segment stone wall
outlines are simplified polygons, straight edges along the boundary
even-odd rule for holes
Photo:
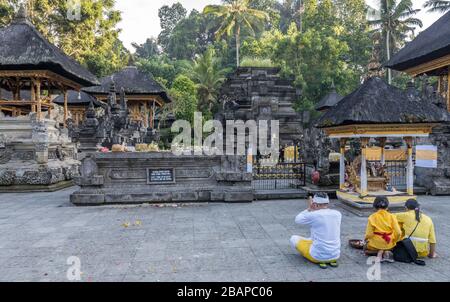
[[[246,173],[246,157],[230,156],[177,156],[168,152],[135,153],[97,153],[87,157],[82,161],[81,176],[77,180],[80,190],[71,195],[71,202],[77,205],[89,205],[135,203],[188,202],[253,202],[253,192],[251,184],[252,177],[251,173]],[[172,181],[167,179],[161,183],[151,181],[151,176],[155,171],[159,173],[171,171],[173,177]]]
[[[427,141],[428,142],[438,147],[438,162],[437,169],[424,168],[418,167],[415,168],[416,180],[416,184],[426,188],[432,195],[450,195],[450,124],[444,124],[434,128],[432,133]]]

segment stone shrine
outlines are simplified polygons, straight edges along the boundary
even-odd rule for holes
[[[293,81],[282,79],[279,74],[280,68],[244,67],[239,67],[234,73],[230,74],[221,89],[219,100],[221,103],[222,107],[216,118],[223,121],[228,120],[241,120],[245,121],[252,120],[278,120],[280,132],[280,145],[284,146],[286,145],[290,146],[297,145],[302,139],[301,117],[293,108],[294,102],[299,98],[300,94],[293,86]]]

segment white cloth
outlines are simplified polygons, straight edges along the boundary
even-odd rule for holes
[[[310,253],[313,258],[319,261],[328,261],[338,259],[340,255],[341,240],[340,239],[340,230],[342,217],[341,213],[335,210],[327,209],[321,209],[323,210],[311,211],[305,210],[298,215],[295,220],[297,224],[310,226],[311,230],[311,239],[313,243],[311,247]]]

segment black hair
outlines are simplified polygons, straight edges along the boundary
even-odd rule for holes
[[[377,196],[375,199],[374,204],[373,202],[373,207],[378,210],[379,209],[388,209],[389,205],[389,200],[384,196]]]
[[[421,221],[421,216],[420,205],[417,200],[411,199],[405,203],[406,208],[410,210],[414,210],[415,211],[416,221],[419,222]]]
[[[313,198],[314,197],[314,193],[310,192],[307,193],[307,198],[310,199],[308,198]]]

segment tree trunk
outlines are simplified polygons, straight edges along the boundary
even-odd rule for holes
[[[391,56],[390,51],[390,31],[389,28],[386,32],[386,39],[387,57],[387,61],[390,61]],[[389,67],[387,70],[388,74],[388,83],[391,84],[392,84],[392,71]]]
[[[237,67],[241,66],[240,65],[240,25],[237,25],[236,32],[236,57]]]

